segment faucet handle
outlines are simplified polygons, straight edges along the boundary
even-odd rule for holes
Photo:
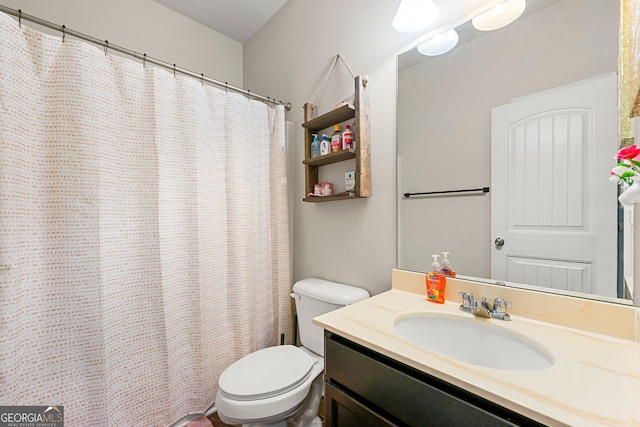
[[[459,292],[459,294],[462,298],[462,307],[466,309],[473,309],[474,305],[474,298],[472,293],[470,292]]]
[[[494,311],[496,314],[503,315],[507,314],[507,309],[511,308],[512,306],[511,302],[507,300],[505,300],[501,298],[495,298],[494,301]]]

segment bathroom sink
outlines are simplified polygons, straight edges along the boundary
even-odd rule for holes
[[[417,315],[403,318],[395,322],[395,329],[399,336],[412,343],[428,350],[462,362],[495,369],[517,371],[534,371],[548,368],[553,365],[553,358],[545,349],[528,338],[501,327],[491,325],[486,319],[468,318],[461,316],[431,315]]]

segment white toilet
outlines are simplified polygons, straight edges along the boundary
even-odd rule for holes
[[[323,329],[311,323],[314,317],[367,298],[369,294],[366,290],[359,288],[315,278],[308,278],[295,283],[291,296],[295,299],[298,318],[301,347],[286,345],[271,347],[254,352],[237,361],[226,369],[219,378],[219,389],[216,399],[216,406],[219,417],[225,423],[252,426],[322,426],[317,413],[323,390],[324,350]]]

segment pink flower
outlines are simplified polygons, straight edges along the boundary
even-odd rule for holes
[[[636,145],[631,145],[631,146],[621,149],[618,152],[616,159],[633,159],[639,156],[640,156],[640,148],[636,147]]]

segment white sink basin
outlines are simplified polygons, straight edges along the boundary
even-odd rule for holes
[[[395,324],[395,330],[401,337],[410,342],[433,352],[464,362],[489,368],[516,371],[534,371],[550,368],[553,364],[553,359],[549,352],[539,345],[523,336],[506,329],[490,325],[487,318],[469,318],[461,316],[435,315],[416,315],[398,320]]]

